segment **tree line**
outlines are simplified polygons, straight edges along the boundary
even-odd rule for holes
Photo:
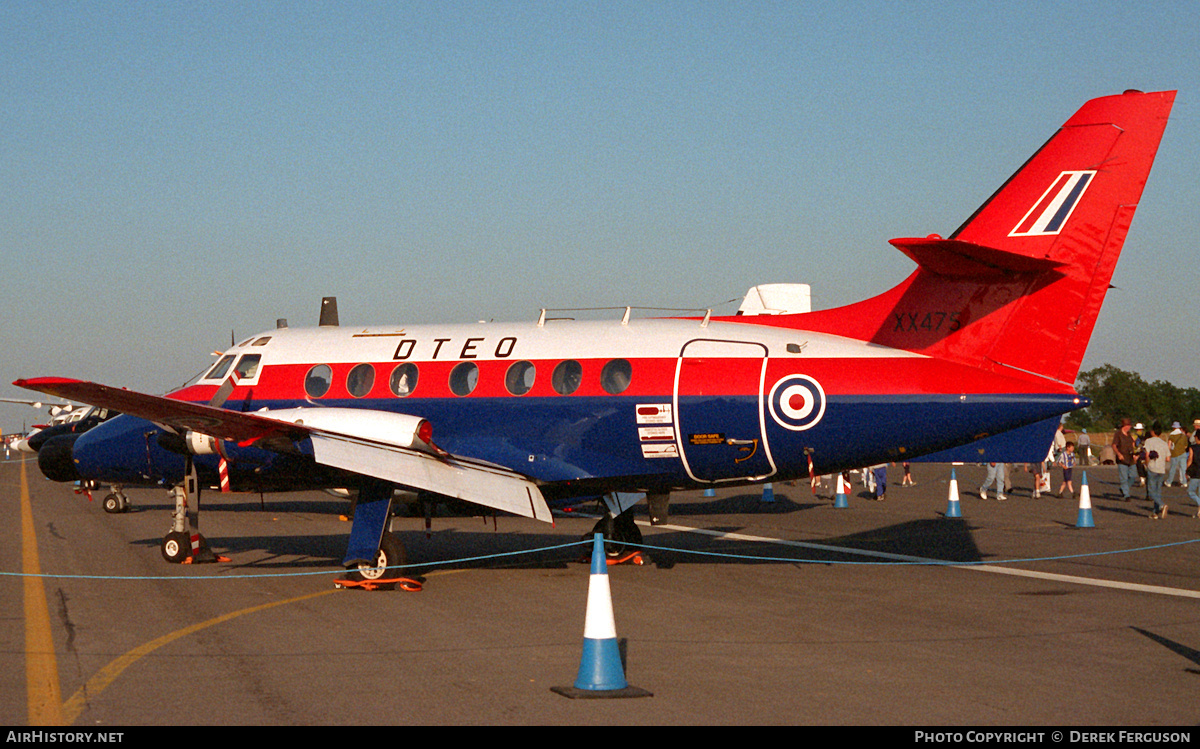
[[[1068,415],[1066,424],[1069,428],[1078,429],[1086,428],[1090,432],[1103,432],[1115,429],[1123,416],[1149,425],[1156,421],[1168,428],[1173,421],[1179,421],[1189,431],[1193,419],[1200,418],[1200,390],[1194,387],[1182,388],[1161,380],[1146,382],[1137,372],[1128,372],[1107,364],[1080,373],[1076,385],[1077,392],[1093,401],[1088,408],[1075,411]]]

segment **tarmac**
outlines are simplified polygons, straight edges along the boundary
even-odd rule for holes
[[[843,509],[804,482],[772,485],[773,503],[758,486],[675,493],[667,524],[651,527],[639,507],[648,564],[609,567],[609,583],[626,678],[653,697],[573,701],[550,690],[573,683],[579,670],[589,578],[586,543],[595,521],[583,511],[560,514],[553,526],[519,518],[435,517],[427,534],[423,518],[397,517],[393,524],[424,587],[421,592],[340,590],[334,586],[348,533],[347,502],[323,493],[202,495],[201,530],[227,564],[168,565],[158,550],[173,509],[163,490],[129,490],[132,512],[106,515],[100,502],[42,478],[34,461],[0,461],[0,511],[20,520],[0,529],[0,600],[4,601],[0,669],[0,725],[87,728],[189,725],[816,725],[937,727],[1006,726],[1078,730],[1082,727],[1188,727],[1200,719],[1200,518],[1181,487],[1167,488],[1168,518],[1151,520],[1143,489],[1132,503],[1119,500],[1112,466],[1087,468],[1095,527],[1078,528],[1079,499],[1030,496],[1031,475],[1017,472],[1006,502],[979,498],[982,466],[956,466],[961,518],[947,517],[950,465],[913,464],[916,487],[900,487],[900,467],[890,468],[886,501],[873,501],[856,479]]]

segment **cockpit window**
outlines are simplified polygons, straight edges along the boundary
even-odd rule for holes
[[[256,353],[251,355],[244,355],[239,361],[235,370],[240,379],[251,379],[256,376],[261,356]]]
[[[271,336],[265,336],[255,340],[251,345],[256,347],[265,345],[271,340]]]
[[[220,379],[224,377],[235,357],[234,355],[226,355],[219,360],[206,375],[204,379]]]

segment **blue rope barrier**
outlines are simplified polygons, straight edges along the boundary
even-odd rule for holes
[[[625,542],[624,546],[654,551],[746,561],[798,564],[848,565],[939,566],[958,566],[1011,565],[1035,562],[1056,561],[1141,552],[1197,543],[1200,539],[1183,541],[1125,549],[1045,557],[998,560],[958,561],[928,559],[871,561],[835,560],[751,555],[683,549]],[[339,565],[316,571],[300,572],[184,576],[117,576],[6,572],[0,571],[0,577],[24,577],[39,578],[123,581],[146,580],[225,580],[314,576],[346,571]],[[591,539],[531,549],[412,564],[390,566],[386,569],[411,570],[427,567],[458,565],[471,562],[486,561],[553,551],[593,544]],[[830,554],[885,553],[900,557],[905,555],[847,547],[822,547]]]

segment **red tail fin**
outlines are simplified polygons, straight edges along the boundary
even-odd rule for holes
[[[920,265],[907,280],[889,292],[857,304],[795,317],[791,323],[998,371],[1025,372],[1073,384],[1159,144],[1175,95],[1171,92],[1133,92],[1090,100],[1020,169],[949,238],[897,239],[891,242]]]

